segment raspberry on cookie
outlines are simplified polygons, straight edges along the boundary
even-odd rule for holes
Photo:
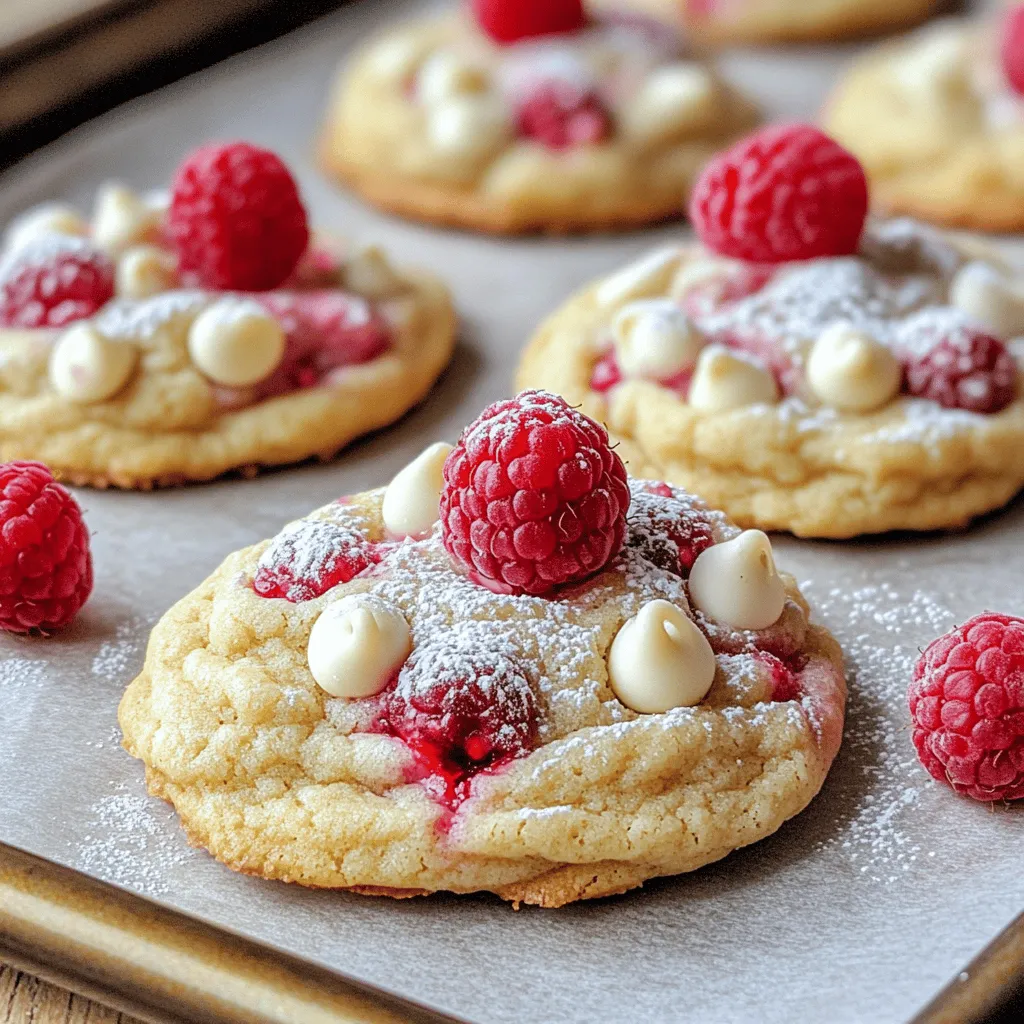
[[[277,155],[245,142],[205,145],[188,156],[175,173],[169,194],[140,195],[115,183],[101,188],[91,220],[55,203],[29,210],[9,227],[0,250],[0,459],[42,459],[59,478],[82,484],[146,489],[334,454],[359,435],[390,424],[424,397],[450,358],[454,345],[454,314],[447,289],[429,273],[396,269],[376,247],[359,250],[312,232],[296,181]]]
[[[914,216],[945,226],[1012,233],[1024,229],[1024,171],[1017,156],[1024,136],[1024,4],[1008,4],[996,17],[945,20],[861,57],[850,68],[827,103],[823,120],[827,130],[860,158],[871,180],[874,202],[881,212]]]
[[[155,626],[144,671],[125,692],[119,715],[127,750],[145,762],[149,790],[173,803],[191,839],[237,871],[314,886],[400,896],[488,890],[508,900],[551,907],[628,890],[649,878],[693,870],[767,835],[804,808],[820,788],[841,741],[846,691],[839,648],[826,630],[809,622],[809,611],[792,578],[778,571],[767,536],[740,530],[697,498],[665,483],[629,480],[602,427],[554,395],[533,391],[489,407],[453,446],[433,445],[387,486],[327,506],[286,527],[275,539],[235,554]]]
[[[578,0],[468,0],[456,14],[392,29],[364,49],[342,70],[321,136],[320,151],[324,167],[375,205],[413,218],[497,233],[586,231],[637,226],[680,215],[682,201],[706,159],[755,123],[757,111],[709,68],[686,51],[673,28],[624,10],[591,11]]]
[[[864,172],[851,154],[811,125],[788,125],[765,130],[712,159],[695,187],[690,213],[701,244],[666,247],[582,291],[543,325],[521,358],[518,385],[555,390],[608,427],[631,474],[667,479],[700,495],[747,527],[840,538],[891,530],[954,528],[1005,504],[1024,484],[1024,409],[1016,338],[1024,337],[1024,283],[995,254],[962,247],[936,230],[909,220],[871,221]]]

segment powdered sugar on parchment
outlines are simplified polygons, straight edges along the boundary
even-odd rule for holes
[[[840,587],[827,588],[812,581],[801,583],[801,588],[842,645],[846,658],[850,688],[846,732],[840,758],[861,767],[862,777],[850,791],[833,798],[833,805],[843,809],[837,816],[834,832],[822,847],[840,851],[853,869],[865,879],[884,884],[895,882],[929,853],[913,840],[911,819],[916,812],[922,787],[932,784],[920,765],[911,742],[906,693],[920,646],[949,629],[955,616],[946,606],[920,590],[899,591],[888,582],[851,589]]]
[[[137,670],[145,635],[148,630],[149,621],[134,617],[118,623],[113,638],[102,643],[93,659],[91,668],[93,675],[107,680],[127,682],[129,678]]]

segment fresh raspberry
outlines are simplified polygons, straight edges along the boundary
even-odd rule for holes
[[[12,253],[0,268],[0,326],[23,328],[57,328],[93,315],[112,298],[114,291],[114,266],[103,252],[85,240],[47,236]]]
[[[273,153],[243,142],[207,145],[196,150],[180,165],[173,180],[171,203],[167,218],[167,234],[177,253],[181,270],[202,286],[215,289],[263,291],[277,287],[290,276],[307,246],[309,235],[306,215],[295,181],[281,160]]]
[[[498,44],[510,44],[526,38],[552,34],[574,32],[584,27],[587,22],[582,0],[472,0],[472,9],[481,28]]]
[[[950,785],[957,792],[983,801],[1012,800],[1024,797],[1024,618],[984,612],[929,644],[917,663],[908,695],[913,725],[913,741],[923,765],[933,777]]]
[[[704,509],[695,504],[691,496],[664,483],[634,482],[631,487],[632,500],[628,523],[626,546],[657,567],[684,578],[688,577],[694,562],[699,554],[715,543],[711,515]]]
[[[364,299],[334,289],[321,291],[275,292],[254,296],[281,324],[286,333],[286,350],[281,365],[261,387],[261,392],[267,395],[280,394],[317,385],[332,370],[369,361],[383,353],[391,344],[391,332],[387,323]]]
[[[70,622],[82,607],[92,591],[93,575],[89,536],[80,508],[69,492],[56,482],[47,466],[36,462],[11,462],[0,466],[0,629],[18,633],[54,630]]]
[[[979,413],[995,413],[1009,405],[1016,396],[1017,369],[1014,359],[1001,341],[974,329],[962,328],[937,339],[930,348],[913,347],[904,356],[905,389],[909,394],[934,401],[947,408],[961,409]]]
[[[603,569],[622,546],[630,498],[625,466],[610,446],[605,429],[558,397],[543,391],[526,391],[513,399],[495,403],[470,425],[446,460],[440,506],[443,541],[448,551],[480,583],[513,593],[542,594],[562,584],[580,581]]]
[[[1004,74],[1010,86],[1019,94],[1024,94],[1024,4],[1018,4],[1010,8],[1003,21],[1000,43],[1000,56]]]
[[[769,674],[772,684],[771,700],[777,702],[786,702],[799,699],[801,695],[801,691],[799,681],[795,673],[781,660],[773,654],[761,651],[755,655],[756,660]]]
[[[722,255],[759,263],[776,263],[855,253],[868,210],[868,187],[864,170],[854,156],[811,125],[796,124],[768,128],[743,140],[711,161],[698,179],[690,204],[690,217],[701,240],[710,249]]]
[[[622,382],[622,375],[614,349],[611,350],[599,360],[593,369],[590,384],[591,389],[600,393],[606,392]]]
[[[561,150],[578,146],[598,143],[607,137],[611,130],[611,118],[596,92],[565,81],[551,81],[538,86],[517,109],[518,130],[521,136],[537,141],[554,150]]]
[[[287,526],[274,540],[260,558],[253,583],[254,590],[262,597],[284,599],[294,603],[315,599],[339,584],[348,582],[380,559],[378,548],[356,532],[329,521],[301,520]]]

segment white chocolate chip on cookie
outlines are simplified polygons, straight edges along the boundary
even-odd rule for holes
[[[629,304],[622,308],[613,321],[612,330],[618,364],[626,376],[662,380],[669,378],[693,366],[705,342],[704,337],[683,311],[671,300],[641,300]]]
[[[130,246],[155,240],[160,221],[160,212],[130,189],[119,184],[109,183],[98,191],[93,218],[93,238],[98,245],[116,254]]]
[[[654,251],[603,280],[596,290],[595,299],[601,307],[616,306],[627,301],[654,296],[665,289],[682,256],[678,246],[667,246]]]
[[[844,324],[834,324],[822,333],[812,347],[807,365],[807,379],[813,393],[824,404],[841,411],[865,413],[879,409],[893,400],[899,392],[902,372],[900,363],[893,351],[869,335]]]
[[[893,71],[896,81],[904,93],[910,97],[928,102],[941,101],[951,92],[965,84],[966,58],[968,52],[967,39],[960,26],[941,26],[926,33],[903,52],[893,65]]]
[[[424,53],[423,44],[414,37],[406,35],[383,40],[374,45],[367,55],[367,64],[373,77],[383,83],[403,83],[415,73]]]
[[[695,706],[705,697],[714,680],[716,669],[715,655],[706,637],[683,611],[668,601],[658,599],[645,604],[637,615],[627,621],[616,635],[608,655],[609,684],[619,700],[634,711],[644,714],[665,713],[673,708]]]
[[[438,155],[454,159],[478,160],[497,152],[513,137],[513,126],[510,112],[501,99],[492,93],[482,95],[453,97],[431,106],[428,113],[427,134],[432,147]]]
[[[961,268],[952,281],[950,292],[951,303],[977,320],[987,329],[1004,341],[1024,334],[1024,292],[991,265],[980,261],[973,261]]]
[[[233,297],[222,297],[212,304],[197,317],[188,332],[188,347],[193,362],[204,375],[217,384],[238,387],[254,384],[270,375],[279,365],[285,350],[285,333],[278,321],[253,300]]]
[[[344,270],[344,283],[346,288],[369,299],[385,299],[394,297],[405,289],[405,284],[394,270],[385,254],[379,247],[369,246],[356,253],[347,263]]]
[[[770,539],[761,530],[746,530],[733,539],[705,549],[694,562],[689,579],[690,596],[694,606],[711,619],[742,630],[758,630],[767,628],[779,620],[784,608],[786,599],[785,587],[776,569]]]
[[[408,622],[398,608],[376,596],[361,594],[347,597],[327,607],[315,622],[308,641],[307,658],[310,671],[319,686],[335,698],[362,699],[379,693],[405,661],[412,649],[412,640]]]
[[[705,128],[714,112],[716,88],[714,80],[707,70],[697,64],[681,62],[663,66],[652,71],[633,100],[623,111],[623,127],[629,135],[644,141],[658,143],[675,136]]]
[[[147,298],[174,287],[177,281],[177,269],[175,257],[167,250],[151,245],[139,245],[127,248],[119,258],[116,269],[116,294],[122,297],[136,299]]]
[[[30,209],[15,219],[7,229],[4,239],[6,247],[10,250],[18,249],[44,235],[55,235],[84,236],[88,234],[89,224],[71,206],[59,203],[45,203]]]
[[[779,397],[779,389],[774,377],[763,365],[742,353],[734,352],[722,346],[714,345],[704,348],[698,359],[688,395],[688,402],[694,408],[709,412],[723,412],[758,403],[776,403]]]
[[[485,92],[488,87],[487,75],[480,67],[467,61],[458,54],[450,51],[438,51],[426,60],[420,68],[417,78],[417,94],[419,99],[428,105],[438,104],[452,98],[464,95]]]
[[[442,441],[430,446],[395,476],[385,491],[382,506],[382,517],[389,534],[394,537],[422,537],[429,533],[439,518],[439,503],[443,482],[443,466],[453,446]]]
[[[80,322],[68,328],[55,344],[50,356],[49,367],[49,379],[55,391],[64,398],[80,404],[87,404],[104,401],[120,391],[130,378],[138,359],[138,352],[135,346],[126,341],[110,341],[85,322]]]

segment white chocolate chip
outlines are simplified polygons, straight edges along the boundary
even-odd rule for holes
[[[73,208],[65,204],[55,203],[46,203],[35,207],[23,213],[10,224],[4,236],[5,246],[11,250],[18,249],[42,236],[53,235],[86,236],[89,230],[89,225]]]
[[[702,334],[679,307],[669,299],[638,300],[623,307],[613,321],[612,330],[618,364],[626,376],[660,380],[667,379],[694,365],[705,341]]]
[[[892,67],[896,82],[908,97],[931,103],[946,98],[949,93],[966,84],[966,72],[968,49],[968,35],[960,25],[943,25],[922,34],[894,60]]]
[[[375,245],[363,249],[357,253],[346,263],[344,271],[344,283],[346,288],[369,299],[385,299],[394,297],[406,289],[406,285],[393,269],[385,253]]]
[[[1024,335],[1024,289],[1018,287],[991,265],[978,260],[967,264],[958,271],[951,284],[950,302],[975,319],[988,330],[1004,340]]]
[[[733,539],[705,549],[694,562],[689,579],[690,596],[694,606],[711,619],[741,630],[764,630],[777,622],[785,608],[786,596],[784,584],[777,571],[769,538],[760,530],[746,530]]]
[[[412,649],[411,633],[405,617],[398,608],[373,595],[361,594],[347,597],[328,606],[314,623],[308,642],[307,659],[311,674],[320,687],[334,697],[357,699],[373,696],[382,690],[405,661]]]
[[[122,389],[132,374],[138,360],[138,351],[134,345],[126,341],[114,341],[107,339],[86,322],[79,322],[68,328],[55,344],[50,356],[49,377],[52,387],[62,397],[80,404],[89,404],[107,400]]]
[[[629,135],[644,141],[657,143],[681,134],[698,130],[706,126],[715,110],[716,85],[713,78],[706,69],[697,64],[680,62],[656,68],[647,78],[636,95],[623,111],[623,127]]]
[[[823,404],[842,411],[866,413],[881,408],[893,400],[899,392],[902,372],[900,362],[892,351],[872,337],[840,322],[824,330],[812,347],[807,364],[807,378],[811,391]]]
[[[390,535],[397,538],[412,537],[417,538],[427,535],[439,519],[439,503],[443,482],[443,466],[453,446],[442,441],[430,446],[397,474],[385,490],[382,506],[382,519]]]
[[[402,83],[415,73],[423,54],[423,44],[411,36],[398,36],[382,40],[372,47],[367,56],[367,66],[374,78],[385,83]]]
[[[150,297],[173,288],[177,282],[176,260],[170,252],[153,245],[141,245],[127,248],[119,258],[116,268],[116,293],[121,297],[138,299]]]
[[[608,657],[609,683],[619,701],[636,712],[644,714],[660,714],[677,707],[689,707],[698,704],[706,695],[714,680],[716,669],[715,655],[706,637],[682,610],[665,600],[654,600],[644,605],[638,614],[623,625],[613,641]]]
[[[159,211],[130,189],[121,185],[112,183],[104,186],[98,191],[93,218],[93,239],[97,244],[111,252],[118,253],[130,246],[155,240],[161,219]]]
[[[667,246],[654,251],[603,280],[594,293],[598,304],[603,307],[617,306],[631,300],[652,296],[665,291],[682,254],[677,246]]]
[[[458,54],[450,51],[438,51],[426,60],[419,70],[416,87],[418,98],[427,105],[435,105],[459,96],[483,92],[488,89],[487,74],[478,66],[467,61]]]
[[[499,98],[491,93],[477,96],[454,97],[431,106],[428,112],[427,134],[433,150],[442,156],[470,160],[481,159],[496,152],[513,137],[513,125],[509,110]]]
[[[764,366],[744,353],[734,352],[722,346],[712,345],[703,349],[697,361],[687,400],[692,407],[709,412],[723,412],[759,403],[774,403],[778,401],[779,391],[775,378]]]
[[[253,300],[227,296],[219,299],[201,312],[189,329],[188,346],[193,363],[204,375],[217,384],[233,387],[250,385],[266,378],[277,368],[285,352],[285,332],[277,320]]]

